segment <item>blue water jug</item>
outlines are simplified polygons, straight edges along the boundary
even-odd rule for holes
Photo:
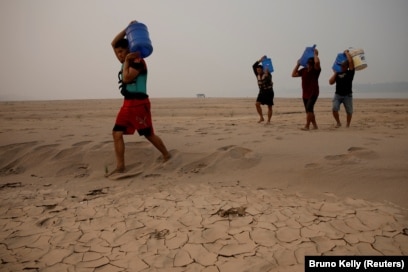
[[[307,66],[307,62],[309,59],[314,57],[314,53],[316,46],[316,44],[315,44],[311,47],[306,47],[306,48],[303,53],[303,54],[300,59],[300,66],[301,64],[304,68],[305,67]]]
[[[272,60],[270,58],[266,58],[262,61],[262,65],[265,72],[267,69],[269,73],[272,73],[274,70],[272,63]]]
[[[343,62],[347,61],[347,56],[343,53],[339,53],[336,58],[333,64],[332,68],[335,72],[340,73],[342,72],[342,68],[341,66]]]
[[[142,58],[145,58],[149,56],[153,52],[153,48],[149,37],[149,33],[147,27],[147,26],[142,23],[138,22],[135,22],[131,24],[126,28],[126,35],[129,42],[129,48],[130,52],[140,52]]]

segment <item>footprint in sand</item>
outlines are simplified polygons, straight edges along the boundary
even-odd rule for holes
[[[140,162],[136,163],[134,163],[126,166],[126,170],[123,172],[112,173],[108,175],[109,171],[106,167],[106,177],[112,180],[118,180],[122,179],[131,178],[135,177],[143,173],[144,169],[144,164]]]
[[[365,148],[359,147],[350,147],[345,154],[329,155],[324,157],[324,160],[330,162],[330,164],[340,165],[353,164],[360,163],[365,160],[372,160],[377,158],[378,156],[376,152]],[[311,169],[318,168],[324,165],[325,163],[321,164],[312,162],[305,165],[305,168]]]
[[[54,159],[59,160],[66,159],[68,157],[74,156],[80,154],[80,148],[78,146],[74,146],[74,147],[64,149],[58,152],[53,158]]]
[[[341,154],[339,155],[331,155],[325,156],[325,159],[328,160],[332,161],[346,159],[349,157],[348,154]]]
[[[378,158],[378,154],[374,151],[365,148],[359,147],[350,147],[348,150],[350,154],[351,154],[356,157],[363,159],[374,159]]]
[[[318,168],[320,165],[317,163],[309,163],[305,165],[305,168],[309,168],[313,169],[314,168]]]
[[[102,142],[101,142],[91,147],[91,150],[98,150],[106,146],[109,146],[107,147],[112,148],[113,146],[113,141],[104,141]]]
[[[83,141],[75,143],[72,145],[74,147],[87,145],[88,144],[92,142],[90,141]]]
[[[86,164],[81,163],[77,163],[75,164],[71,164],[58,170],[55,175],[58,176],[72,176],[75,178],[79,178],[88,177],[89,175],[89,166]]]
[[[365,148],[359,147],[351,147],[348,149],[348,153],[344,154],[332,155],[325,156],[325,159],[331,161],[337,161],[341,163],[353,163],[360,162],[363,160],[369,160],[374,159],[378,157],[377,153],[371,150]]]
[[[47,145],[42,145],[34,148],[34,151],[38,152],[41,151],[55,151],[55,148],[59,145],[57,144],[51,144]]]
[[[145,141],[142,141],[138,142],[130,142],[126,143],[126,147],[131,148],[129,147],[134,148],[150,148],[151,146],[151,144],[149,142]]]
[[[228,145],[218,149],[214,152],[200,159],[188,164],[181,167],[180,172],[185,173],[191,173],[208,172],[215,171],[218,169],[238,169],[251,168],[259,162],[259,156],[249,149],[237,146],[232,145]]]

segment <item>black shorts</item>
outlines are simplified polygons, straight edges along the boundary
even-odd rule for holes
[[[314,111],[314,106],[318,98],[317,96],[312,96],[312,97],[308,99],[304,98],[303,97],[303,101],[306,112],[310,112],[313,113]]]
[[[138,132],[139,136],[144,136],[148,137],[152,135],[153,135],[153,131],[152,127],[148,127],[148,128],[139,129],[135,130]],[[127,127],[125,126],[118,125],[114,125],[113,130],[114,131],[120,131],[124,133],[126,136]]]
[[[269,90],[264,90],[260,91],[257,97],[256,102],[258,102],[263,105],[267,105],[270,106],[274,105],[273,98],[274,100],[274,93],[273,89]]]

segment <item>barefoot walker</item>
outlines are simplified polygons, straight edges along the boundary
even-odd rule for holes
[[[335,94],[333,100],[333,104],[332,108],[333,116],[336,122],[336,128],[341,127],[341,124],[339,116],[340,105],[343,104],[347,115],[346,119],[347,125],[345,126],[350,127],[351,122],[353,110],[352,84],[354,77],[355,72],[354,65],[352,58],[348,50],[343,51],[347,59],[342,62],[340,67],[340,71],[333,70],[333,74],[329,80],[329,84],[332,85],[336,83],[336,89]]]
[[[262,58],[254,63],[252,67],[257,79],[259,91],[256,101],[256,108],[260,118],[258,124],[264,121],[261,105],[267,105],[268,111],[267,124],[270,124],[271,118],[273,113],[272,106],[274,105],[273,101],[274,97],[274,93],[273,86],[271,71],[269,71],[264,67],[260,64],[267,56],[263,56]]]
[[[112,133],[114,142],[114,146],[117,164],[116,169],[105,176],[109,176],[115,173],[123,173],[125,170],[125,161],[124,157],[125,151],[125,147],[123,135],[133,135],[137,129],[139,136],[143,136],[149,141],[161,152],[164,161],[166,161],[171,157],[161,138],[154,133],[150,108],[150,102],[147,93],[146,85],[147,79],[147,67],[145,62],[139,52],[129,53],[129,41],[125,39],[126,33],[126,29],[117,34],[111,44],[118,60],[122,63],[122,67],[119,73],[119,80],[121,93],[124,97],[124,102],[117,116]]]
[[[308,58],[304,68],[299,69],[301,64],[301,59],[299,59],[297,63],[292,72],[292,77],[301,77],[302,81],[302,96],[306,113],[306,123],[302,130],[309,130],[310,124],[312,124],[314,129],[318,129],[315,116],[314,110],[314,106],[318,98],[319,94],[319,87],[318,80],[321,71],[320,62],[317,49],[313,49],[313,57]]]

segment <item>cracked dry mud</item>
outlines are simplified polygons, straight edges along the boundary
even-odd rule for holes
[[[256,189],[237,185],[223,186],[209,183],[204,185],[179,185],[155,186],[137,192],[116,191],[106,188],[92,190],[82,198],[73,197],[64,189],[57,190],[45,189],[35,192],[22,188],[7,188],[3,190],[18,190],[19,200],[2,193],[0,201],[0,265],[1,271],[297,271],[303,271],[304,255],[408,255],[407,223],[396,207],[349,198],[341,199],[329,195],[326,200],[306,198],[299,195],[285,195],[279,190]]]

